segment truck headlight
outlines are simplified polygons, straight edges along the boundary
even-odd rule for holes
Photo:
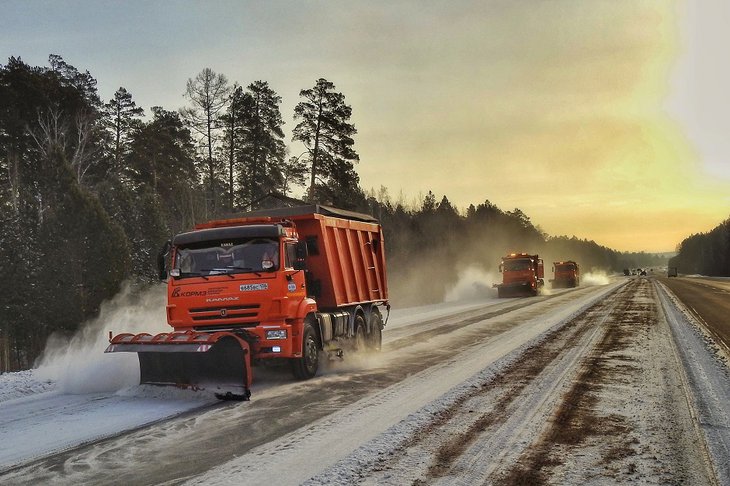
[[[282,340],[287,339],[287,331],[284,329],[281,329],[277,330],[266,330],[265,335],[267,340]]]

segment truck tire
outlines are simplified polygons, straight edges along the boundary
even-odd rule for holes
[[[355,316],[354,327],[354,342],[353,344],[356,352],[360,353],[366,351],[368,343],[367,342],[366,328],[365,321],[362,315],[359,314]]]
[[[309,320],[305,320],[304,325],[302,341],[302,358],[292,358],[291,363],[293,373],[296,379],[304,380],[312,378],[317,374],[319,362],[319,344],[317,334],[313,326]]]
[[[367,341],[366,345],[368,350],[373,351],[380,352],[382,345],[382,318],[379,312],[373,312],[371,315],[371,327],[370,332],[367,336]]]

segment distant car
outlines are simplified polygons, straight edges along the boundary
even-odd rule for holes
[[[647,274],[646,270],[642,269],[641,269],[639,273],[640,276],[647,276]]]
[[[677,277],[678,275],[677,267],[669,267],[667,272],[667,276],[670,277]]]
[[[623,272],[625,276],[629,276],[631,272],[630,271],[628,268],[625,268],[623,271]]]

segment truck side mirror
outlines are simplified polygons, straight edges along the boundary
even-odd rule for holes
[[[305,260],[308,255],[308,246],[306,241],[300,241],[295,244],[295,260],[293,263],[293,268],[296,270],[306,270],[306,264]]]
[[[299,260],[304,260],[308,255],[308,247],[306,242],[304,241],[300,241],[295,244],[295,251],[296,259]]]
[[[502,273],[503,271],[503,264],[500,264],[499,267],[499,272]]]
[[[158,275],[160,280],[163,281],[167,279],[168,275],[166,267],[166,258],[170,251],[172,245],[171,241],[167,240],[158,254],[157,260],[158,266]]]

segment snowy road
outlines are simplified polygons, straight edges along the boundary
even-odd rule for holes
[[[308,382],[292,382],[282,370],[258,370],[251,403],[213,403],[182,392],[168,396],[153,396],[145,389],[128,389],[122,394],[66,395],[50,393],[0,402],[1,443],[24,446],[0,451],[3,484],[34,484],[53,481],[62,484],[183,484],[302,484],[522,484],[527,481],[562,484],[638,481],[653,483],[679,482],[727,484],[727,463],[718,459],[730,442],[727,424],[729,379],[726,366],[700,338],[678,350],[674,335],[695,329],[689,318],[654,280],[641,278],[564,291],[529,299],[490,299],[451,303],[394,312],[384,334],[383,352],[378,356],[332,364],[322,375]],[[51,440],[26,440],[24,430],[42,437],[53,422],[67,426]],[[703,356],[707,363],[700,373],[693,373],[695,359],[686,357],[687,351]],[[715,390],[710,404],[702,400],[708,390]],[[103,430],[87,425],[91,420],[109,427]],[[169,420],[161,419],[195,409]],[[10,464],[28,463],[8,470]]]

